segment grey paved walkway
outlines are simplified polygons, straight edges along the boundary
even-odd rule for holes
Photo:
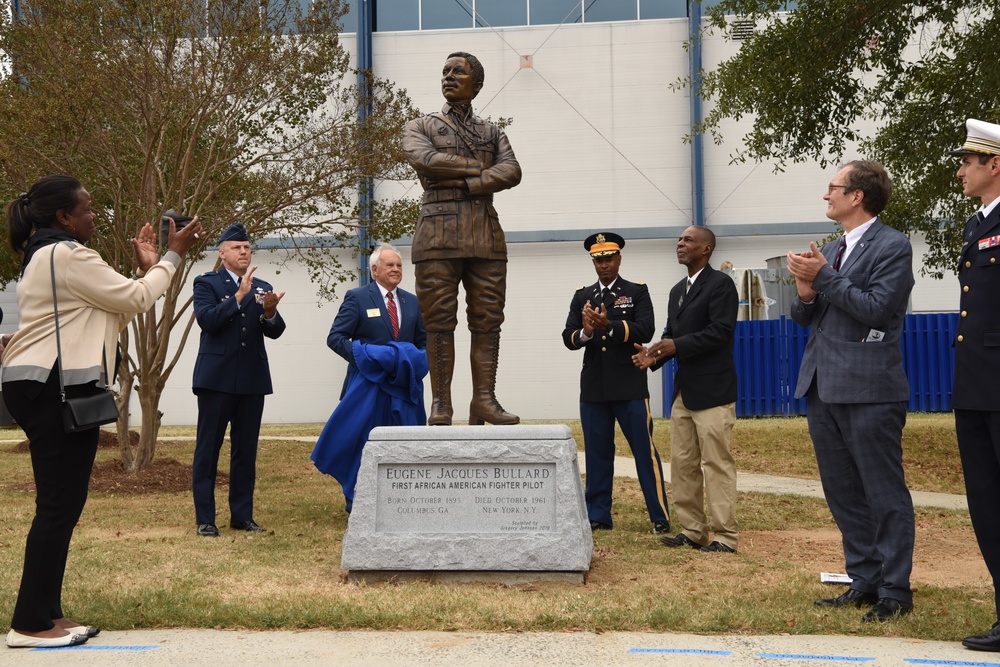
[[[926,642],[917,640],[834,636],[762,636],[623,633],[533,633],[353,632],[310,631],[302,632],[246,632],[174,629],[151,631],[105,632],[84,646],[58,650],[0,649],[0,664],[29,667],[58,666],[227,667],[233,665],[370,667],[401,667],[429,665],[444,667],[543,667],[658,666],[735,667],[765,665],[776,667],[860,663],[879,667],[921,665],[1000,665],[1000,654],[978,653],[963,649],[957,642]]]

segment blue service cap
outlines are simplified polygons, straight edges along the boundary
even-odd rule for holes
[[[224,229],[220,237],[220,243],[228,241],[249,241],[249,239],[244,226],[240,223],[235,223]]]

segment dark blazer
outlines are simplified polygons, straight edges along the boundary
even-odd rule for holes
[[[684,406],[690,410],[702,410],[735,402],[737,398],[737,378],[733,355],[734,339],[739,303],[738,292],[731,277],[706,265],[685,296],[687,277],[680,281],[671,289],[668,302],[668,319],[662,337],[674,339],[678,369],[675,377],[673,399],[682,391]],[[651,369],[658,370],[668,359],[658,360]]]
[[[366,344],[386,345],[393,340],[390,322],[385,302],[377,283],[373,282],[368,285],[349,290],[345,295],[327,338],[327,346],[350,363],[342,391],[341,398],[358,370],[354,357],[352,346],[354,339]],[[397,307],[401,318],[398,342],[409,342],[422,351],[426,348],[426,334],[416,295],[397,288]]]
[[[980,225],[974,217],[967,223],[963,234],[964,244],[961,251],[957,276],[961,285],[960,311],[955,340],[955,379],[952,398],[953,408],[982,411],[1000,411],[1000,392],[996,391],[996,380],[1000,375],[1000,309],[996,304],[1000,282],[1000,206],[996,206]]]
[[[195,278],[193,285],[194,312],[201,331],[200,344],[194,370],[193,388],[195,393],[202,389],[235,394],[271,394],[272,388],[268,360],[264,344],[264,337],[276,339],[284,332],[285,324],[279,312],[272,322],[265,320],[263,306],[256,299],[272,289],[272,285],[253,277],[251,291],[239,309],[234,297],[238,287],[225,268],[216,271],[205,273]]]
[[[632,283],[618,276],[607,306],[610,329],[606,331],[595,331],[593,338],[582,344],[579,337],[582,327],[582,309],[588,301],[594,308],[601,305],[600,283],[578,289],[572,300],[563,335],[564,344],[571,350],[585,348],[581,380],[581,401],[594,402],[645,399],[649,397],[646,371],[635,366],[630,358],[635,352],[634,343],[645,344],[651,340],[655,327],[655,317],[647,286],[641,283]]]
[[[826,403],[864,403],[908,401],[909,385],[903,368],[900,338],[910,293],[914,284],[912,269],[912,250],[908,237],[876,220],[851,251],[839,272],[832,268],[838,243],[827,243],[821,250],[829,263],[820,269],[813,283],[817,296],[812,304],[804,304],[796,295],[790,309],[791,319],[803,326],[811,326],[810,336],[804,352],[795,392],[796,399],[805,396],[815,378],[819,399]]]

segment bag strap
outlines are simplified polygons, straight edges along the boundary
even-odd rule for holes
[[[61,402],[66,403],[66,396],[61,355],[61,341],[55,280],[54,259],[55,252],[58,244],[54,244],[50,259],[50,266],[52,287],[55,326],[56,334],[58,370]],[[108,378],[106,370],[106,349],[102,341],[102,363],[100,380],[104,385],[104,389],[108,391]]]

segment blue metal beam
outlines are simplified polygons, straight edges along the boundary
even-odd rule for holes
[[[359,125],[366,122],[372,111],[369,82],[373,72],[372,38],[373,30],[373,5],[375,0],[353,0],[357,3],[358,15],[357,44],[358,52],[357,76],[359,97],[358,118]],[[367,251],[372,245],[368,226],[371,220],[371,205],[373,198],[374,183],[372,177],[364,177],[359,181],[358,192],[360,216],[358,234],[358,243],[362,251],[359,255],[359,277],[361,286],[369,284],[371,279]]]
[[[701,19],[701,0],[688,0],[689,38],[689,75],[691,83],[690,96],[691,150],[692,225],[705,226],[704,199],[704,162],[703,135],[694,129],[702,122],[702,107],[700,95],[702,62],[702,49],[700,29]]]

